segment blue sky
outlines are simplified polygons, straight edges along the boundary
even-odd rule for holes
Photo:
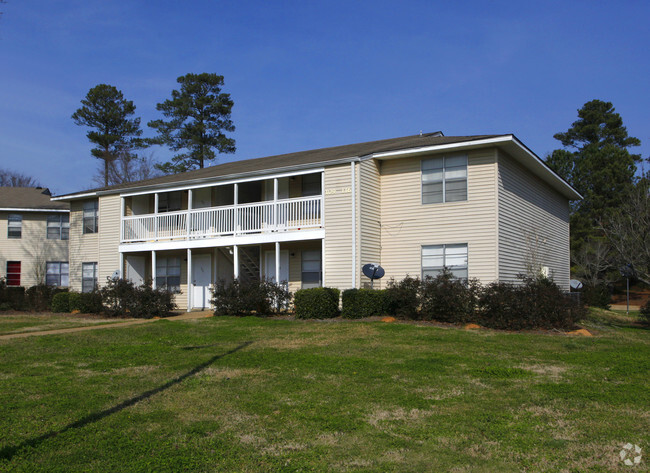
[[[375,1],[308,2],[302,1],[70,1],[7,0],[0,21],[0,166],[32,175],[58,194],[90,188],[99,161],[91,157],[85,129],[74,124],[70,117],[90,88],[102,82],[114,85],[135,103],[143,124],[159,116],[154,105],[169,97],[178,76],[191,72],[213,72],[225,76],[225,91],[232,95],[237,154],[221,156],[222,162],[441,130],[447,135],[513,133],[541,157],[559,146],[552,134],[566,130],[577,117],[576,110],[592,98],[611,101],[622,116],[630,134],[641,139],[643,145],[634,151],[650,157],[650,100],[649,87],[650,1],[593,2]],[[171,156],[165,149],[152,149],[159,161]],[[145,125],[145,136],[153,135]]]

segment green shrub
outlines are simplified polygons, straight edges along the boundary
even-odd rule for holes
[[[342,308],[341,315],[345,318],[355,319],[381,315],[385,313],[385,299],[383,290],[365,289],[349,289],[342,292]]]
[[[8,308],[4,310],[24,310],[26,305],[25,298],[25,287],[6,286],[6,284],[2,284],[0,287],[0,303],[2,306]]]
[[[645,323],[650,324],[650,301],[648,301],[641,307],[640,311],[640,315],[642,319]]]
[[[556,284],[546,279],[524,279],[522,285],[516,285],[508,283],[492,283],[484,288],[480,297],[480,323],[484,326],[499,329],[519,330],[524,329],[572,329],[576,323],[586,315],[586,310],[582,304],[578,303],[563,292]]]
[[[106,283],[98,292],[82,294],[81,301],[85,309],[96,311],[98,302],[102,305],[105,314],[112,317],[128,316],[138,318],[167,317],[175,307],[172,293],[164,288],[153,289],[151,280],[146,281],[144,285],[136,286],[129,280],[117,278],[108,278]]]
[[[580,292],[581,294],[581,299],[582,303],[588,306],[597,307],[605,309],[609,309],[611,304],[612,297],[610,289],[606,284],[601,284],[597,285],[584,285]]]
[[[40,312],[49,311],[51,308],[52,301],[55,294],[69,291],[66,289],[60,289],[56,287],[43,284],[39,284],[28,288],[25,292],[25,301],[27,309],[31,311]]]
[[[428,277],[421,283],[420,299],[421,305],[420,318],[424,320],[431,320],[454,323],[464,323],[476,320],[475,312],[478,304],[479,284],[476,280],[467,280],[456,279],[450,271],[445,269],[434,278]]]
[[[51,307],[52,312],[59,313],[66,313],[70,312],[70,308],[69,299],[71,294],[68,292],[59,292],[53,296],[52,300]]]
[[[318,288],[303,289],[296,291],[294,301],[295,317],[301,319],[318,319],[333,318],[339,316],[339,304],[340,290],[333,288],[324,287]]]
[[[101,294],[98,290],[86,293],[81,293],[73,292],[69,293],[69,308],[71,312],[75,310],[85,314],[100,314],[103,310]]]
[[[413,278],[408,276],[397,283],[393,280],[389,281],[387,289],[384,292],[385,311],[389,315],[400,318],[407,319],[414,319],[418,318],[418,311],[420,304],[419,297],[421,282],[419,278]]]
[[[236,279],[231,282],[221,280],[214,284],[211,289],[212,297],[211,302],[214,307],[214,315],[260,315],[265,316],[279,313],[287,308],[292,295],[284,286],[265,279],[260,280],[244,281]]]

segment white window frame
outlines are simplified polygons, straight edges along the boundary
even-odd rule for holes
[[[12,214],[8,214],[7,221],[7,239],[22,239],[22,222],[23,218],[21,214],[10,213]],[[14,233],[12,236],[12,230]]]
[[[98,233],[98,227],[99,209],[98,200],[97,199],[93,200],[84,202],[83,207],[83,214],[82,218],[83,234],[91,234]]]
[[[182,267],[181,269],[181,261],[180,257],[158,257],[156,260],[156,287],[163,288],[161,287],[166,287],[168,291],[176,293],[180,292]],[[178,278],[178,284],[170,284],[170,278]],[[164,268],[164,274],[160,274],[163,272]]]
[[[91,292],[97,288],[97,262],[83,262],[82,265],[82,292]],[[87,272],[92,272],[92,277],[86,275]],[[90,283],[93,287],[88,287]]]
[[[66,261],[52,261],[46,263],[46,284],[51,286],[62,287],[69,287],[69,263]],[[51,284],[50,281],[54,279],[54,276],[56,276],[56,284]]]
[[[435,157],[421,160],[421,201],[424,205],[456,202],[464,202],[468,200],[468,158],[466,154],[456,154],[452,155]],[[463,199],[459,199],[449,200],[447,193],[447,185],[453,183],[460,183],[465,182],[465,194]],[[429,200],[426,195],[425,186],[430,185],[435,185],[437,184],[441,186],[441,200]],[[463,165],[448,166],[448,161],[457,160],[462,157],[464,161]],[[451,177],[447,175],[460,171],[464,171],[464,177]],[[439,172],[441,175],[440,179],[433,179],[428,176]],[[441,163],[441,167],[430,167],[435,163]]]
[[[46,238],[48,239],[69,240],[69,214],[56,214],[47,216],[46,233]],[[50,235],[52,230],[52,236]]]
[[[322,251],[318,249],[314,250],[305,250],[301,251],[301,288],[303,289],[319,287],[322,287]],[[305,274],[318,274],[318,283],[312,282],[305,282]],[[310,269],[305,268],[305,262],[318,262],[318,270]],[[306,260],[305,255],[310,258]]]
[[[466,243],[455,243],[453,244],[425,245],[421,246],[421,278],[423,279],[427,276],[435,277],[445,268],[451,271],[457,279],[467,280],[469,273],[469,245]],[[461,265],[449,265],[447,260],[451,259],[450,249],[457,249],[465,247],[465,262]],[[425,265],[425,258],[432,258],[432,255],[425,255],[425,250],[441,251],[441,265]],[[465,273],[461,276],[457,275],[457,271],[462,271]]]

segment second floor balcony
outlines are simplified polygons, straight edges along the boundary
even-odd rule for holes
[[[235,197],[224,206],[215,192],[211,200],[209,191],[205,190],[205,199],[201,199],[201,193],[194,190],[194,200],[201,208],[192,208],[191,203],[193,199],[186,194],[166,195],[162,193],[155,196],[155,203],[152,195],[139,197],[126,202],[130,215],[122,216],[120,242],[128,243],[156,242],[226,237],[264,233],[296,231],[307,229],[323,228],[323,195],[319,185],[315,195],[264,200],[264,192],[257,189],[246,194],[246,200],[260,200],[252,202],[238,203],[238,189],[234,193]],[[229,196],[232,188],[217,189]],[[273,196],[273,191],[265,193],[267,198]],[[173,210],[174,206],[186,208],[181,210]],[[280,195],[276,182],[275,195]]]

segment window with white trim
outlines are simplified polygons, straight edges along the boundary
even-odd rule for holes
[[[83,234],[90,234],[98,232],[98,200],[91,200],[93,201],[88,201],[83,204]]]
[[[422,279],[428,276],[435,277],[446,267],[457,279],[468,279],[468,244],[444,244],[442,245],[432,245],[422,246],[421,255]]]
[[[69,286],[69,262],[46,262],[46,284],[49,286],[65,287]]]
[[[321,287],[322,281],[321,274],[322,276],[322,252],[319,250],[307,250],[301,252],[302,256],[301,269],[301,280],[303,289]]]
[[[48,215],[47,220],[47,239],[69,240],[69,214],[57,214],[55,215]]]
[[[467,167],[468,159],[466,155],[455,155],[422,160],[421,165],[421,174],[422,204],[452,202],[463,201],[467,201]]]
[[[8,214],[8,230],[7,237],[11,239],[20,239],[22,235],[22,214]]]
[[[21,261],[7,261],[6,266],[6,284],[9,286],[20,286],[21,282]]]
[[[86,293],[91,292],[97,287],[97,262],[88,262],[86,263],[82,263],[82,292]]]
[[[172,292],[180,292],[181,268],[181,262],[179,257],[164,257],[156,259],[156,287],[165,287]]]

